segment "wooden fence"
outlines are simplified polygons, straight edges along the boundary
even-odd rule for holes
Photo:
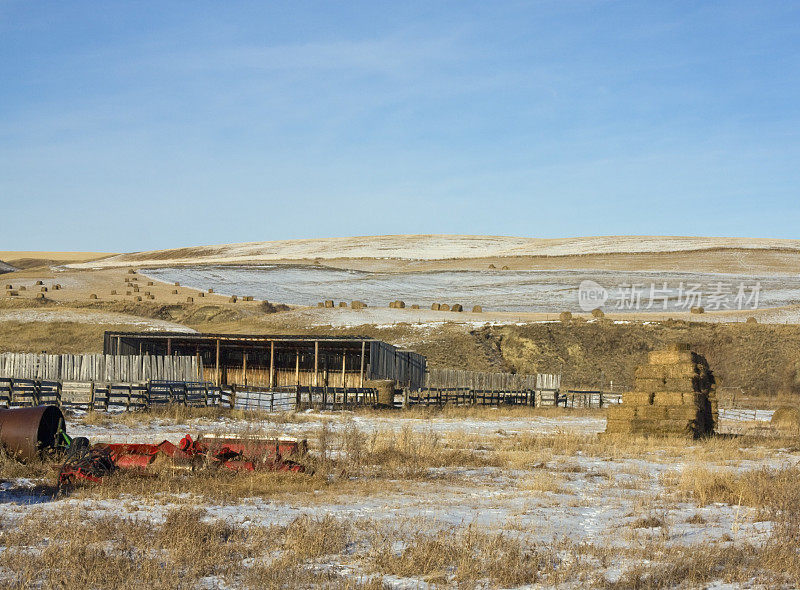
[[[203,370],[201,358],[194,356],[109,355],[96,354],[61,355],[12,353],[2,353],[0,357],[0,377],[21,379],[56,381],[105,382],[122,382],[131,383],[152,380],[179,381],[193,382],[202,380]]]

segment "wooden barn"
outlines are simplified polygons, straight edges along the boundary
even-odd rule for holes
[[[180,333],[176,332],[105,332],[103,353],[111,355],[140,355],[193,356],[199,359],[206,380],[221,386],[264,387],[308,387],[363,388],[372,380],[389,379],[396,381],[398,387],[423,388],[425,381],[426,359],[423,355],[399,349],[383,341],[361,336],[309,336]]]

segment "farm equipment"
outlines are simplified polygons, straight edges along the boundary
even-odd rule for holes
[[[64,418],[60,409],[55,406],[39,406],[38,407],[7,409],[0,409],[0,446],[11,456],[23,462],[31,461],[49,455],[58,454],[68,448],[73,440],[66,434]]]
[[[164,467],[179,470],[194,471],[204,469],[224,469],[232,471],[283,471],[303,473],[307,470],[304,466],[288,458],[304,455],[307,449],[307,442],[294,439],[277,439],[222,437],[205,435],[196,440],[187,435],[176,445],[166,440],[158,444],[126,443],[113,444],[99,443],[90,447],[85,439],[76,439],[69,450],[59,475],[59,486],[83,480],[100,484],[105,477],[117,470],[151,472]]]
[[[9,455],[23,462],[39,459],[63,462],[58,477],[59,485],[83,481],[101,483],[104,478],[118,470],[152,472],[164,467],[177,470],[223,469],[233,471],[282,471],[300,473],[306,472],[306,467],[294,460],[306,456],[307,441],[290,438],[265,438],[231,435],[218,436],[205,434],[194,440],[188,433],[177,445],[165,440],[157,444],[123,443],[99,443],[92,445],[86,437],[71,438],[66,432],[63,414],[56,406],[39,406],[34,408],[0,409],[0,445]]]

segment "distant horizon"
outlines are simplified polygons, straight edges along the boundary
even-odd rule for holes
[[[30,251],[131,252],[215,244],[378,235],[481,235],[559,239],[565,236],[734,236],[792,240],[800,226],[800,38],[800,4],[786,1],[755,3],[739,0],[718,4],[599,1],[348,3],[302,2],[286,7],[247,0],[236,4],[114,3],[102,8],[84,0],[69,3],[4,0],[0,5],[0,202],[3,225],[0,249]]]

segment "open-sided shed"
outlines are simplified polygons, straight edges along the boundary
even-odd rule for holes
[[[218,385],[231,385],[265,387],[295,386],[363,388],[365,381],[380,379],[396,380],[398,386],[418,389],[424,386],[426,359],[423,355],[401,350],[385,342],[364,336],[345,336],[212,334],[169,332],[105,332],[103,353],[115,355],[166,355],[197,356],[201,360],[206,379]]]

